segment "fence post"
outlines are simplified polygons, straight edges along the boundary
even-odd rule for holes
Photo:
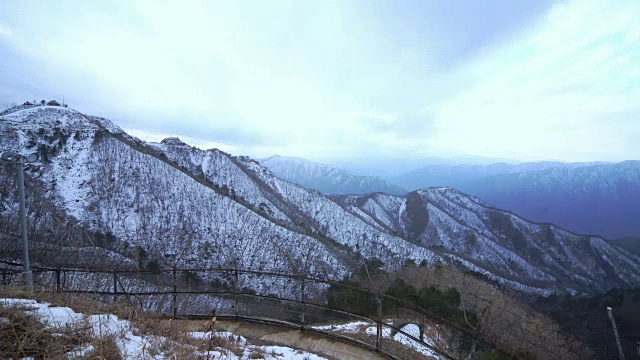
[[[113,302],[116,303],[117,301],[117,294],[116,296],[117,290],[117,274],[115,270],[113,270]]]
[[[56,293],[60,293],[61,289],[60,287],[61,283],[60,269],[56,270]]]
[[[177,314],[177,271],[176,266],[174,263],[172,275],[173,273],[173,284],[172,305],[172,309],[173,317],[175,318]]]
[[[376,338],[376,349],[377,351],[381,350],[382,346],[382,295],[380,291],[378,291],[377,306],[377,317]]]
[[[235,296],[235,314],[236,318],[238,317],[239,313],[239,281],[238,270],[236,266],[235,273],[235,280],[234,284]]]

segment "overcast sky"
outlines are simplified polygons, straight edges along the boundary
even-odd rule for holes
[[[43,1],[3,0],[0,15],[0,105],[36,99],[59,99],[81,112],[107,117],[132,134],[150,141],[173,135],[202,148],[217,147],[237,155],[246,154],[259,158],[275,154],[299,156],[322,161],[348,160],[362,157],[417,158],[434,155],[456,156],[464,154],[525,160],[557,159],[571,161],[640,159],[640,0],[601,1],[464,1],[328,0],[258,1]]]

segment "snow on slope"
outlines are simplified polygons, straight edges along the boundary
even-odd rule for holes
[[[290,231],[249,209],[227,196],[220,195],[169,164],[134,148],[109,134],[96,123],[70,109],[45,107],[20,111],[4,116],[0,122],[4,147],[14,148],[23,147],[27,151],[39,150],[45,154],[42,180],[47,186],[50,194],[60,206],[90,228],[111,233],[131,245],[138,244],[161,257],[166,254],[175,254],[180,263],[191,261],[190,266],[236,266],[249,268],[294,270],[303,268],[302,257],[297,251],[313,245],[315,252],[305,267],[312,273],[341,277],[347,270],[325,245],[306,235]]]
[[[345,211],[341,207],[316,192],[307,190],[300,186],[280,179],[254,161],[246,157],[234,158],[222,152],[210,150],[206,152],[211,162],[215,159],[215,171],[203,174],[214,183],[224,183],[237,195],[249,202],[257,209],[267,209],[261,213],[268,218],[278,222],[284,222],[292,228],[303,226],[313,232],[357,251],[356,246],[372,249],[371,255],[384,260],[388,265],[401,264],[398,258],[412,258],[418,262],[423,260],[432,261],[434,254],[426,249],[409,244],[398,238],[394,238]],[[169,158],[188,168],[197,168],[201,161],[203,150],[193,149],[172,140],[159,144],[152,144],[156,148],[162,150]],[[296,223],[303,220],[304,224]]]
[[[468,267],[504,282],[517,282],[528,286],[586,292],[602,291],[612,286],[636,286],[640,281],[640,260],[635,256],[619,248],[610,245],[600,237],[574,234],[550,224],[533,223],[514,214],[496,209],[479,199],[450,188],[430,188],[411,193],[403,198],[390,199],[390,195],[350,196],[339,199],[345,208],[358,215],[360,210],[373,218],[376,223],[383,223],[393,231],[404,234],[427,246],[435,246],[442,255],[448,254]],[[352,211],[352,207],[358,207],[359,211]],[[421,213],[421,221],[416,220]]]
[[[269,172],[265,172],[257,163],[245,159],[244,164],[250,169],[268,186],[280,196],[314,221],[313,230],[337,242],[363,254],[367,257],[376,257],[382,260],[389,268],[397,267],[403,263],[402,259],[412,259],[418,263],[424,260],[432,262],[441,258],[431,251],[423,247],[417,246],[400,238],[382,231],[375,226],[346,211],[339,205],[317,192],[309,191],[298,185],[280,179]]]
[[[98,201],[96,215],[99,226],[106,226],[116,235],[125,238],[130,234],[140,234],[150,248],[165,252],[170,249],[178,249],[187,258],[203,265],[230,264],[239,261],[241,266],[247,267],[291,269],[297,265],[288,263],[284,254],[295,253],[294,249],[300,249],[316,241],[307,236],[289,231],[241,205],[229,197],[223,196],[194,181],[166,164],[132,149],[118,140],[107,138],[97,145],[92,152],[93,160],[88,164],[95,175],[92,185],[94,193],[100,196],[105,193],[105,189],[113,189],[120,192],[121,196],[108,196]],[[342,268],[324,246],[318,243],[314,267],[323,262],[337,269]],[[111,162],[98,165],[101,159],[117,158],[119,162]]]
[[[418,326],[414,324],[408,324],[399,329],[402,332],[396,332],[394,335],[391,327],[382,326],[382,337],[393,340],[423,355],[428,359],[435,359],[439,360],[444,358],[426,346],[414,340],[408,336],[402,333],[403,332],[416,338],[420,339],[420,330]],[[377,327],[373,322],[357,321],[343,324],[324,325],[311,327],[314,329],[324,331],[328,330],[349,335],[357,334],[377,335]],[[422,341],[431,346],[442,349],[447,347],[449,340],[445,334],[444,328],[438,328],[437,324],[432,324],[424,323],[425,329]],[[388,324],[393,323],[390,320]]]
[[[98,341],[102,339],[113,338],[119,354],[123,359],[131,360],[140,359],[163,359],[174,358],[175,354],[172,349],[173,341],[162,336],[141,332],[130,321],[121,319],[112,314],[104,314],[88,315],[76,312],[68,307],[55,307],[48,303],[28,299],[0,298],[0,305],[5,307],[18,309],[34,316],[49,329],[53,331],[59,330],[58,336],[62,337],[72,329],[86,330],[92,340]],[[208,350],[203,352],[193,348],[191,355],[199,358],[232,359],[242,360],[259,358],[268,359],[294,359],[321,360],[326,359],[315,354],[283,346],[271,345],[258,345],[250,344],[244,337],[228,332],[191,332],[186,335],[190,338],[208,340],[212,338],[215,344]],[[65,354],[70,358],[83,358],[93,351],[94,347],[90,342],[79,345]],[[224,348],[224,344],[232,344],[232,349]],[[242,350],[241,354],[237,356],[238,349]],[[222,339],[227,341],[218,341]]]
[[[292,214],[296,216],[297,226],[314,234],[321,234],[329,240],[356,250],[356,244],[370,256],[381,258],[390,266],[401,264],[400,258],[412,258],[418,262],[438,258],[431,251],[375,229],[319,194],[279,179],[250,159],[235,160],[222,152],[193,150],[189,151],[190,160],[179,162],[181,166],[199,165],[210,170],[208,175],[212,182],[227,186],[231,194],[224,196],[208,188],[166,162],[160,161],[144,148],[140,152],[123,141],[105,133],[101,123],[67,108],[36,109],[38,116],[31,117],[32,110],[14,112],[11,116],[15,123],[3,122],[5,132],[21,133],[35,141],[31,149],[44,145],[51,156],[43,172],[43,181],[51,185],[51,193],[67,211],[92,228],[109,232],[130,244],[139,244],[161,256],[178,252],[178,259],[193,266],[237,265],[259,269],[274,268],[289,270],[307,268],[310,272],[340,278],[347,270],[327,244],[307,235],[280,226],[280,221],[291,222]],[[163,144],[151,147],[164,151],[168,158],[181,159],[179,146]],[[232,196],[244,197],[252,205],[266,204],[267,208],[262,214],[237,202]],[[301,264],[305,249],[314,249],[310,264]],[[56,122],[61,113],[73,115],[74,123]],[[35,129],[44,127],[44,135],[26,128],[25,123]],[[258,179],[266,184],[267,188],[255,186]],[[54,132],[63,134],[54,140]],[[250,173],[254,180],[247,178],[246,173]],[[82,178],[71,172],[82,173]]]
[[[181,142],[164,141],[161,143],[150,143],[151,146],[164,153],[168,158],[177,162],[188,169],[192,172],[203,176],[219,187],[225,187],[233,191],[233,195],[240,197],[252,204],[255,208],[268,213],[271,218],[291,223],[291,219],[278,208],[277,204],[273,204],[270,199],[267,199],[257,184],[232,160],[231,156],[217,149],[205,150],[201,150],[197,148],[193,148]]]
[[[640,282],[639,259],[620,249],[606,244],[601,238],[576,235],[552,225],[532,223],[513,214],[495,209],[479,199],[449,188],[432,188],[400,196],[377,193],[363,196],[326,196],[279,178],[252,159],[232,156],[218,150],[202,150],[190,147],[176,139],[169,139],[158,144],[146,144],[127,135],[106,119],[82,115],[74,110],[56,107],[37,107],[3,115],[0,121],[4,147],[38,151],[45,155],[42,178],[52,199],[69,214],[91,229],[112,233],[128,245],[140,245],[159,257],[176,254],[179,263],[195,266],[236,266],[306,272],[336,278],[344,277],[355,264],[353,254],[360,253],[366,258],[378,258],[390,269],[400,266],[409,258],[417,262],[451,261],[495,279],[537,292],[551,289],[590,292],[604,290],[612,286],[637,286]],[[307,252],[312,254],[310,261],[305,260]]]

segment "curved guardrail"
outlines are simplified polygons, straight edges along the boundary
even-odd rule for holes
[[[470,341],[482,342],[469,332],[428,311],[406,303],[401,299],[378,293],[374,295],[370,289],[346,284],[332,280],[274,270],[268,271],[228,268],[200,268],[144,270],[130,269],[68,268],[53,268],[32,266],[37,287],[56,292],[89,295],[108,301],[126,300],[145,308],[143,298],[156,298],[170,297],[169,308],[166,303],[153,310],[148,307],[144,310],[155,312],[172,318],[203,319],[211,317],[204,312],[183,312],[178,310],[185,299],[204,296],[201,302],[205,303],[211,299],[226,300],[227,307],[217,313],[220,318],[266,323],[311,332],[356,345],[378,353],[391,359],[401,359],[390,347],[392,339],[384,338],[383,329],[395,336],[399,334],[445,359],[457,359],[453,355],[396,326],[385,322],[382,317],[382,302],[391,300],[402,306],[402,310],[414,314],[412,322],[421,327],[426,319],[442,325]],[[309,287],[338,286],[376,296],[378,307],[377,318],[327,306],[323,303],[308,298]],[[359,320],[366,325],[375,326],[375,344],[370,334],[356,334],[352,335],[316,329],[308,317],[329,316],[325,314],[341,319]],[[280,281],[281,289],[288,289],[289,293],[279,296],[272,294],[259,294],[240,287],[240,280],[242,276],[271,278],[273,282]],[[231,277],[234,281],[234,287],[212,289],[201,286],[189,285],[188,277],[198,273],[216,273],[220,276]],[[265,307],[260,302],[278,303],[278,308],[292,310],[287,319],[260,315],[258,311],[248,310],[244,315],[240,309],[241,304]],[[0,270],[0,281],[8,275],[17,279],[20,272],[18,263],[0,261],[10,268]],[[256,303],[252,304],[247,299],[254,299]],[[291,321],[292,317],[300,321]]]

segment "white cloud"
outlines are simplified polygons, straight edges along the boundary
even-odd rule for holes
[[[638,150],[637,144],[621,136],[630,131],[640,135],[640,123],[623,123],[615,118],[621,112],[630,112],[640,118],[640,89],[638,40],[640,35],[637,19],[640,15],[640,3],[633,1],[616,3],[585,1],[557,3],[545,18],[525,35],[471,63],[463,70],[468,76],[477,78],[475,84],[448,101],[437,113],[436,121],[438,132],[432,143],[438,148],[459,153],[470,153],[489,156],[511,156],[523,158],[560,158],[572,160],[607,159],[623,159]]]
[[[440,154],[468,154],[515,158],[606,159],[636,157],[640,150],[632,135],[640,136],[638,104],[640,80],[640,29],[633,20],[640,18],[639,2],[632,0],[611,3],[584,0],[559,3],[530,27],[499,37],[503,41],[470,53],[476,58],[454,59],[458,67],[439,65],[447,49],[448,39],[422,29],[420,20],[403,29],[403,18],[386,7],[364,9],[343,1],[306,3],[294,1],[258,2],[159,2],[114,0],[110,2],[57,5],[42,4],[37,10],[15,7],[10,23],[15,35],[8,43],[13,53],[1,54],[0,65],[19,85],[4,85],[3,90],[23,85],[13,93],[41,97],[36,91],[65,95],[71,106],[112,118],[126,128],[191,137],[194,145],[214,143],[225,150],[266,157],[270,152],[314,158],[353,158],[363,156],[412,157]]]
[[[14,32],[12,28],[8,25],[1,22],[0,23],[0,36],[9,36],[13,34]]]

